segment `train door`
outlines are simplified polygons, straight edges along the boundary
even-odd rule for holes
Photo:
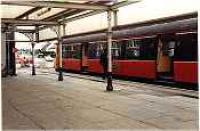
[[[173,80],[173,61],[175,45],[176,44],[175,35],[163,35],[165,36],[160,36],[159,39],[158,44],[157,61],[157,71],[158,79],[169,80]]]
[[[198,82],[198,60],[197,62],[198,56],[198,36],[197,32],[185,32],[183,33],[178,33],[176,34],[177,38],[176,48],[175,52],[174,61],[174,80],[177,82],[191,83],[194,84]]]

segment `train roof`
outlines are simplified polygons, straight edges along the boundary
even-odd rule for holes
[[[167,23],[174,21],[182,20],[192,18],[196,18],[198,17],[198,13],[196,12],[191,12],[193,13],[189,13],[176,16],[165,17],[151,20],[149,20],[141,22],[128,24],[124,25],[120,25],[113,27],[113,30],[117,30],[127,28],[137,27],[150,25],[154,24]],[[106,29],[102,29],[100,30],[92,31],[88,32],[75,34],[73,35],[64,36],[63,38],[72,37],[83,35],[97,33],[101,32],[105,32],[108,30]]]

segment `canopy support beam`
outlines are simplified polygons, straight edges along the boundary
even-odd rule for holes
[[[40,7],[57,8],[64,8],[69,9],[69,8],[74,9],[78,9],[95,10],[106,10],[109,8],[106,6],[101,5],[89,4],[80,3],[68,2],[63,2],[47,1],[2,1],[2,4],[9,5],[25,6]]]
[[[36,7],[32,9],[31,9],[24,13],[16,17],[15,19],[21,19],[25,17],[27,17],[31,14],[43,8],[41,7]]]
[[[18,20],[11,18],[3,18],[2,17],[1,22],[6,24],[21,25],[31,25],[29,26],[34,25],[55,25],[59,24],[57,22],[53,22],[47,21],[49,22],[45,21],[33,20],[26,20],[24,19]]]

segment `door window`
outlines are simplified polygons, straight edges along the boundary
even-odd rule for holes
[[[177,35],[178,38],[175,51],[175,60],[180,61],[197,61],[197,53],[198,55],[197,48],[198,48],[197,45],[197,33],[189,33],[187,34]]]

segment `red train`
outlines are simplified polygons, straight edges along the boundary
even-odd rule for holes
[[[197,13],[190,14],[179,16],[161,19],[134,24],[119,26],[113,28],[113,42],[112,46],[113,66],[113,75],[125,77],[138,78],[143,78],[151,80],[158,80],[163,79],[167,81],[181,82],[186,83],[191,83],[195,84],[198,80],[197,43]],[[102,48],[107,45],[106,38],[106,30],[97,31],[63,37],[64,41],[63,48],[63,69],[68,70],[80,72],[83,71],[85,72],[101,74],[103,71],[99,58],[101,53]]]

